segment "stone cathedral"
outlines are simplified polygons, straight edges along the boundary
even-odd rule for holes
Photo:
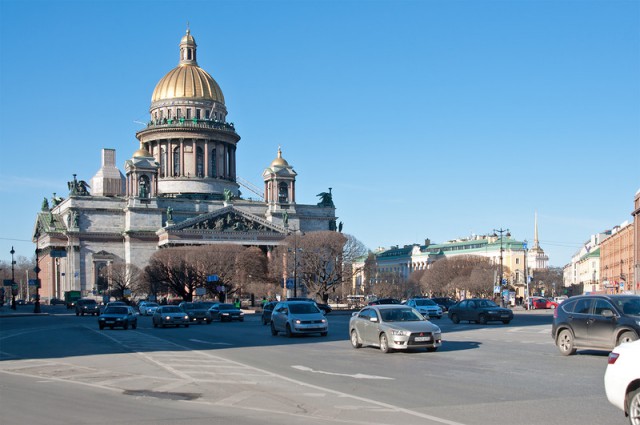
[[[232,123],[228,121],[224,96],[218,84],[197,62],[197,44],[188,30],[179,43],[179,65],[167,73],[157,84],[151,96],[150,118],[144,129],[136,133],[140,146],[124,164],[123,172],[117,165],[115,149],[102,149],[100,168],[89,183],[74,176],[68,183],[69,196],[44,200],[34,227],[33,240],[37,245],[42,299],[62,298],[65,291],[78,290],[85,296],[99,289],[100,270],[113,262],[126,262],[143,268],[156,250],[173,246],[231,243],[268,249],[280,243],[290,232],[307,232],[336,229],[336,217],[331,192],[321,192],[318,205],[296,204],[296,173],[278,148],[276,157],[262,173],[265,189],[258,189],[236,177],[236,155],[240,137]],[[259,199],[244,199],[239,189],[241,181],[246,188]]]

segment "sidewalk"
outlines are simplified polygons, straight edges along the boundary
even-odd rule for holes
[[[41,304],[41,313],[34,313],[35,306],[33,304],[29,305],[17,305],[15,310],[11,309],[11,304],[5,304],[0,307],[0,318],[15,317],[38,316],[49,316],[49,312],[45,311],[50,307],[43,304]]]

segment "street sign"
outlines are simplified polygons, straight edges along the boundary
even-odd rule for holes
[[[493,293],[495,294],[499,294],[501,289],[500,286],[494,286],[494,288]]]
[[[38,279],[29,279],[28,281],[28,285],[31,286],[38,286]]]
[[[214,274],[215,275],[211,275],[207,276],[207,282],[218,282],[219,280],[219,276]]]
[[[196,289],[195,287],[195,292],[196,296],[204,296],[206,293],[206,289],[203,287],[197,287]]]
[[[286,283],[286,288],[289,289],[293,289],[294,287],[294,279],[292,278],[287,278]]]
[[[11,279],[4,279],[3,282],[3,286],[12,286],[13,283]]]

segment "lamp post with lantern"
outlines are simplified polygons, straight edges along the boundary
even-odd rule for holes
[[[16,298],[15,300],[16,292],[15,283],[14,268],[15,264],[14,257],[15,251],[13,245],[10,252],[11,256],[11,295],[12,293],[11,309],[16,310]]]
[[[503,233],[507,238],[511,236],[508,229],[499,228],[501,229],[493,229],[494,232],[492,236],[497,237],[499,233],[500,243],[500,258],[499,256],[500,262],[499,267],[500,285],[501,289],[504,283],[503,280],[503,250],[504,252],[503,245]],[[504,304],[504,298],[501,293],[501,297]]]

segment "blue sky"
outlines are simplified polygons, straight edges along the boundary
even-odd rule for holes
[[[116,148],[119,169],[138,147],[135,133],[147,119],[151,95],[156,83],[178,63],[178,45],[188,23],[198,45],[198,63],[221,85],[231,120],[242,138],[237,151],[238,175],[261,188],[261,173],[276,156],[278,145],[297,172],[297,203],[318,203],[316,195],[332,187],[339,221],[368,247],[422,243],[426,237],[438,242],[509,227],[514,238],[533,240],[535,211],[538,215],[540,242],[554,266],[562,266],[589,236],[631,219],[634,195],[640,188],[640,1],[595,1],[179,1],[0,1],[0,198],[0,258],[9,262],[11,245],[18,255],[32,256],[34,249],[31,239],[35,217],[44,197],[67,196],[67,184],[74,173],[88,182],[100,167],[101,148]]]

